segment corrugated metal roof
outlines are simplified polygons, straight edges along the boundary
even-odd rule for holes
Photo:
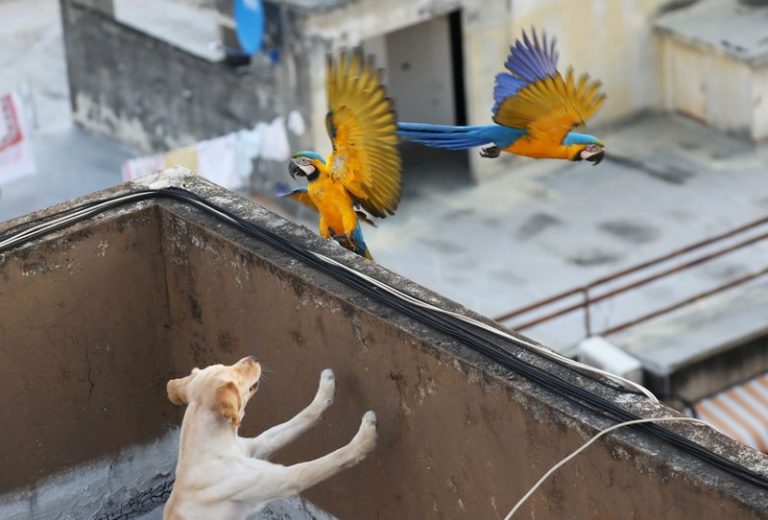
[[[764,453],[768,453],[768,372],[747,382],[737,385],[696,403],[693,407],[698,416],[729,436]]]

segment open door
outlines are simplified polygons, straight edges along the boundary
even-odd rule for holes
[[[384,79],[389,95],[394,99],[398,120],[448,125],[461,125],[466,124],[461,21],[461,11],[456,11],[447,15],[439,17],[364,42],[365,51],[376,55],[378,64],[385,67]],[[467,152],[438,150],[404,142],[401,147],[404,164],[404,197],[417,195],[421,188],[450,189],[471,183]]]

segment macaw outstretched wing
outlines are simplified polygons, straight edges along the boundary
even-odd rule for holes
[[[401,159],[397,149],[396,118],[391,99],[387,97],[381,82],[380,72],[374,68],[372,57],[365,61],[360,49],[350,53],[342,52],[337,64],[330,56],[328,62],[327,89],[329,109],[326,119],[326,126],[333,145],[333,150],[327,165],[330,176],[345,187],[359,204],[372,215],[382,217],[394,213],[399,202],[401,191]]]
[[[318,212],[317,206],[314,203],[309,195],[306,187],[303,188],[298,188],[286,193],[279,195],[281,197],[287,197],[295,199]]]
[[[532,137],[558,145],[573,127],[582,126],[605,102],[605,94],[601,92],[601,81],[590,81],[588,74],[583,74],[576,79],[570,67],[565,78],[557,71],[556,39],[549,41],[545,33],[540,41],[533,29],[531,40],[524,31],[522,41],[516,41],[505,64],[509,72],[496,75],[494,117],[494,121],[501,125],[517,128],[525,128]]]
[[[286,193],[280,194],[279,197],[284,197],[291,198],[300,202],[314,210],[319,212],[317,207],[309,195],[308,190],[305,186],[304,188],[298,188]],[[358,209],[354,209],[358,219],[373,227],[377,227],[375,222],[370,219],[366,213]]]

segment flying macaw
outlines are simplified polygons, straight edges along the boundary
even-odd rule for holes
[[[401,196],[401,159],[397,149],[396,118],[392,102],[381,83],[381,71],[374,68],[372,56],[365,60],[360,49],[348,54],[342,51],[337,65],[329,55],[326,85],[329,108],[326,118],[326,126],[333,148],[326,161],[315,151],[302,151],[292,156],[289,165],[289,172],[292,177],[305,175],[308,187],[296,189],[286,195],[301,201],[320,213],[319,233],[326,238],[332,238],[348,249],[368,259],[372,258],[363,237],[359,221],[372,222],[363,210],[376,217],[385,218],[387,213],[394,214]]]
[[[496,158],[504,151],[533,158],[552,158],[578,161],[584,160],[597,164],[604,158],[605,146],[601,140],[591,135],[570,132],[575,127],[582,126],[604,103],[606,95],[600,92],[601,81],[590,82],[588,74],[583,74],[576,80],[570,67],[564,79],[557,69],[556,39],[548,40],[545,32],[540,41],[533,28],[531,40],[525,32],[511,48],[505,66],[508,71],[497,74],[495,79],[493,117],[496,125],[474,126],[454,126],[411,123],[398,123],[398,134],[412,141],[434,147],[456,150],[491,144],[480,151],[482,157]]]

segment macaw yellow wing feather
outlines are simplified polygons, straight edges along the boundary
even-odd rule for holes
[[[605,100],[605,94],[600,92],[601,83],[597,81],[590,81],[588,74],[582,74],[576,82],[573,71],[569,69],[565,79],[558,73],[533,82],[517,91],[515,95],[508,97],[502,101],[494,117],[494,121],[501,125],[527,129],[529,134],[537,139],[555,144],[561,143],[566,134],[576,127],[581,126],[601,107]]]
[[[396,118],[391,99],[387,97],[381,82],[380,72],[374,69],[372,60],[364,61],[361,52],[357,51],[348,54],[343,51],[337,65],[329,56],[328,67],[327,88],[329,111],[326,117],[326,126],[333,145],[333,150],[327,164],[330,176],[345,187],[366,211],[377,217],[385,217],[387,213],[393,214],[399,202],[401,191],[401,160],[397,149]]]

